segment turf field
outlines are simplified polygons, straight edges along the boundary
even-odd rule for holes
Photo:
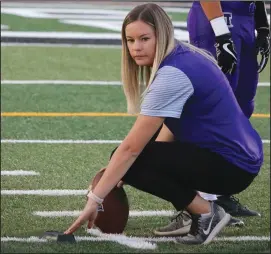
[[[15,81],[15,84],[1,82],[1,118],[2,122],[1,135],[1,253],[242,253],[270,253],[270,76],[270,64],[260,76],[260,82],[268,82],[269,86],[259,86],[257,91],[255,113],[251,120],[264,141],[265,162],[259,175],[249,188],[237,196],[245,204],[261,213],[262,218],[244,218],[245,228],[227,228],[208,246],[190,246],[175,244],[171,238],[154,238],[152,232],[154,228],[162,226],[169,222],[169,215],[174,211],[171,204],[125,185],[130,204],[130,217],[123,236],[98,235],[89,232],[83,227],[76,232],[77,244],[59,244],[52,242],[43,242],[38,238],[44,231],[51,230],[64,231],[84,207],[86,190],[91,179],[99,169],[107,164],[110,153],[126,135],[135,121],[135,117],[126,115],[126,104],[121,85],[105,85],[104,81],[120,82],[120,48],[81,47],[14,46],[1,48],[1,81]],[[1,14],[1,23],[8,25],[11,31],[69,31],[108,32],[101,29],[97,30],[87,27],[64,24],[52,19],[41,20],[35,19],[28,19],[7,14]],[[170,13],[174,21],[185,21],[183,14]],[[54,84],[55,80],[62,81],[62,84]],[[83,81],[93,81],[86,85]],[[69,81],[82,81],[73,84]]]
[[[67,24],[60,22],[60,20],[56,18],[30,18],[8,14],[1,14],[1,23],[9,26],[9,31],[47,31],[47,32],[51,31],[72,32],[81,32],[104,33],[113,32],[108,29],[98,28],[94,26],[83,26],[72,24]],[[175,13],[167,12],[170,17],[171,17],[172,21],[186,21],[186,14],[179,13]],[[107,21],[115,22],[116,20],[109,18]],[[116,21],[122,22],[121,18]],[[80,19],[79,15],[78,16]]]
[[[1,92],[2,114],[2,140],[26,140],[59,140],[102,140],[103,144],[70,143],[66,144],[14,143],[2,143],[1,171],[13,171],[17,170],[34,171],[40,175],[23,175],[17,176],[5,175],[1,176],[1,216],[2,222],[1,237],[15,237],[26,240],[30,237],[36,237],[47,230],[64,230],[75,217],[59,216],[61,211],[76,211],[83,207],[85,201],[84,194],[72,195],[73,190],[85,191],[90,180],[97,170],[106,164],[111,151],[118,144],[109,144],[110,140],[122,140],[134,122],[134,117],[121,117],[109,115],[114,112],[126,112],[125,100],[121,86],[98,85],[99,81],[120,81],[120,48],[98,48],[18,47],[2,47],[2,80],[97,80],[97,85],[55,85],[22,84],[2,85]],[[131,248],[126,245],[109,241],[100,242],[92,240],[79,242],[75,245],[68,245],[52,243],[26,242],[1,242],[1,252],[59,252],[63,253],[74,252],[118,252],[198,252],[202,253],[245,252],[263,252],[269,250],[269,242],[264,238],[239,242],[237,238],[221,241],[221,237],[231,237],[246,236],[269,237],[270,209],[269,205],[270,195],[269,171],[270,159],[270,144],[264,144],[265,162],[259,175],[248,190],[238,195],[242,202],[262,213],[262,217],[245,219],[246,226],[240,229],[227,227],[221,234],[218,242],[214,242],[207,246],[189,246],[177,245],[172,242],[158,242],[155,250]],[[265,141],[270,139],[269,109],[270,105],[270,87],[258,87],[255,112],[263,115],[255,115],[251,120]],[[152,237],[152,230],[168,222],[169,217],[156,215],[149,217],[131,217],[125,231],[126,236]],[[131,211],[140,211],[173,210],[172,206],[166,202],[126,186]],[[52,113],[77,113],[80,112],[107,112],[109,116],[66,116],[52,117]],[[58,192],[42,195],[40,190],[65,190],[70,190],[70,195],[60,197]],[[46,212],[58,211],[58,217],[43,217],[34,214],[34,212]],[[267,69],[261,76],[261,82],[267,82],[270,74]],[[29,195],[15,192],[15,190],[29,190],[36,191]],[[83,228],[77,232],[76,236],[90,236]],[[27,112],[37,112],[36,116],[26,117]],[[17,117],[8,116],[11,112],[19,112]],[[136,239],[138,245],[144,240]],[[39,113],[50,113],[42,117]]]

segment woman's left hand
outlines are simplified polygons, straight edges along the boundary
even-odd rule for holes
[[[87,203],[84,209],[80,215],[76,220],[64,233],[65,234],[71,234],[77,230],[80,226],[88,220],[89,221],[88,226],[90,228],[92,227],[97,216],[98,212],[98,204],[90,198],[88,198]]]

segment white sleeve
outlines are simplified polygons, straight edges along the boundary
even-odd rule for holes
[[[174,67],[170,66],[165,66],[159,69],[154,80],[150,85],[149,89],[144,98],[141,106],[141,110],[140,114],[144,115],[153,116],[167,117],[180,118],[184,105],[191,95],[193,94],[194,90],[193,86],[190,80],[185,73],[178,69]]]

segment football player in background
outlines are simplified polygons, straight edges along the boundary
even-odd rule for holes
[[[208,51],[216,58],[220,67],[227,77],[233,90],[237,100],[243,112],[249,119],[254,111],[254,99],[256,92],[258,81],[258,73],[262,72],[268,61],[270,50],[270,30],[266,11],[264,1],[194,1],[190,10],[188,17],[188,27],[190,43],[195,46]],[[207,200],[214,201],[222,207],[233,216],[260,216],[260,213],[249,209],[241,204],[238,199],[233,196],[219,196],[200,192],[201,196]],[[166,236],[176,235],[185,233],[189,219],[189,214],[181,211],[174,216],[170,224],[154,231],[155,235]],[[230,225],[242,226],[244,223],[239,219],[232,217]],[[259,56],[259,64],[256,57]],[[255,36],[255,29],[258,34]]]

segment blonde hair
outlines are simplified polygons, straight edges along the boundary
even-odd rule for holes
[[[170,18],[166,13],[159,5],[152,3],[146,3],[138,6],[131,10],[123,21],[122,30],[122,51],[121,72],[123,87],[127,102],[127,112],[134,114],[139,112],[141,99],[146,93],[148,85],[152,83],[158,70],[160,65],[166,56],[170,54],[175,47],[176,41],[174,38],[174,28]],[[151,26],[152,26],[155,32],[156,40],[156,53],[152,67],[148,66],[138,66],[131,56],[127,44],[125,30],[128,24],[138,20],[142,21]],[[200,53],[207,57],[210,60],[214,62],[214,58],[207,53],[187,43],[183,43],[186,45],[192,50]],[[177,42],[182,43],[184,42]]]
[[[128,113],[138,113],[140,106],[140,98],[146,88],[152,81],[159,67],[165,56],[169,54],[175,46],[174,41],[174,29],[171,20],[163,9],[157,5],[152,3],[143,4],[136,7],[128,14],[124,20],[122,28],[122,80],[127,103]],[[156,40],[156,53],[152,67],[146,66],[138,66],[130,55],[127,44],[125,31],[127,24],[140,20],[152,26],[155,32]]]

